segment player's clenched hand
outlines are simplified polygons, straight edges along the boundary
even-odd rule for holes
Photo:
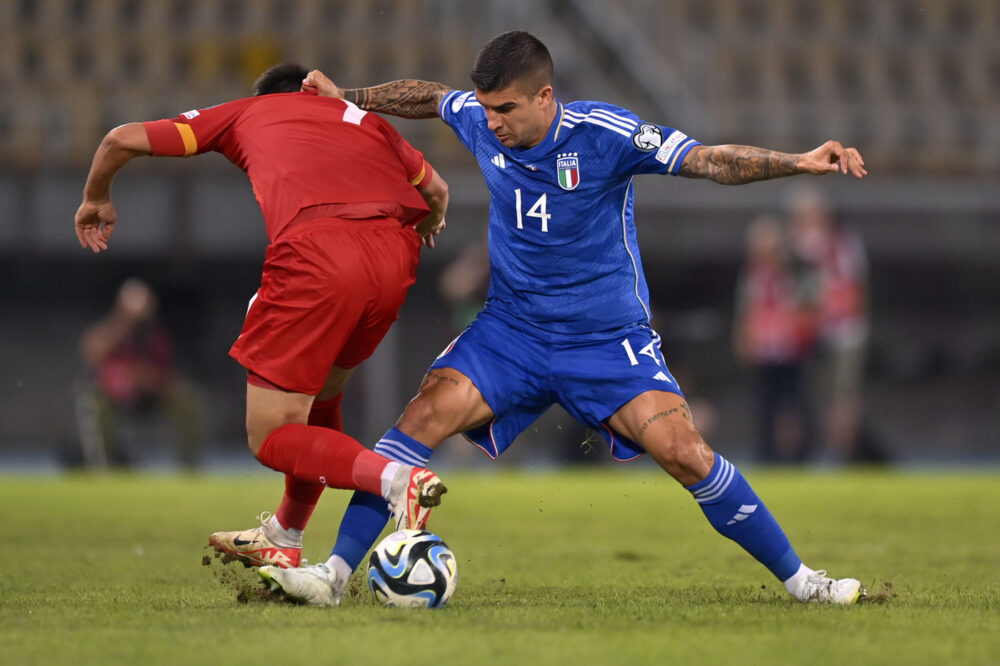
[[[112,203],[109,199],[100,202],[84,201],[80,206],[75,217],[75,225],[77,238],[82,248],[89,248],[95,253],[108,249],[107,242],[111,237],[117,217],[115,209]]]
[[[863,160],[859,152],[854,148],[845,148],[838,141],[830,140],[812,151],[802,154],[798,161],[798,167],[800,171],[815,174],[822,174],[838,171],[845,175],[849,173],[860,179],[867,174]]]
[[[420,236],[420,242],[426,246],[432,248],[434,247],[434,237],[438,235],[447,226],[443,217],[438,223],[427,224],[428,220],[425,220],[416,226],[416,231]]]
[[[315,92],[321,96],[343,98],[343,91],[321,71],[317,69],[309,72],[303,81],[302,88],[302,92]]]
[[[421,237],[422,244],[429,248],[435,248],[435,242],[434,238],[446,227],[446,223],[444,219],[441,219],[437,224],[429,228],[424,228],[423,225],[417,225],[416,230]]]

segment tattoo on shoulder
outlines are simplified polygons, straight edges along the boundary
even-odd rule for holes
[[[439,103],[450,88],[440,83],[409,79],[404,79],[366,88],[344,90],[345,97],[356,104],[361,108],[407,118],[427,118],[436,117]]]

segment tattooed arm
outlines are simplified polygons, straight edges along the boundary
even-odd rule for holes
[[[707,178],[723,184],[741,184],[804,173],[821,174],[838,171],[844,174],[850,173],[857,178],[867,175],[862,158],[856,149],[843,147],[839,142],[831,140],[810,152],[799,154],[788,154],[760,148],[739,145],[695,146],[686,156],[679,174],[690,178]]]
[[[412,119],[438,117],[437,109],[442,99],[452,89],[440,83],[409,79],[395,81],[367,88],[351,89],[341,89],[319,70],[312,70],[303,82],[303,90],[316,90],[321,96],[337,97],[345,99],[364,109]]]
[[[343,90],[344,98],[355,103],[361,108],[381,112],[406,118],[430,118],[437,117],[439,104],[443,98],[451,89],[443,84],[417,80],[399,80],[371,87]]]

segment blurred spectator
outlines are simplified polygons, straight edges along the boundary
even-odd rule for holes
[[[176,375],[170,334],[159,320],[157,298],[148,285],[140,280],[131,277],[121,285],[108,314],[90,326],[81,337],[80,356],[89,370],[89,377],[79,384],[77,399],[78,426],[85,464],[96,467],[128,465],[133,459],[133,448],[142,444],[130,441],[126,434],[140,423],[164,418],[175,426],[179,460],[185,468],[194,468],[204,438],[198,404],[193,387]]]
[[[471,242],[464,247],[456,258],[445,267],[439,279],[439,292],[451,309],[451,323],[454,334],[458,334],[470,323],[474,320],[487,296],[490,276],[490,262],[487,242],[485,238],[480,242]]]
[[[753,369],[758,406],[758,453],[764,463],[803,462],[811,455],[818,436],[804,371],[816,339],[817,311],[815,288],[810,282],[809,275],[792,261],[779,220],[770,216],[761,216],[754,221],[748,230],[746,262],[739,278],[734,341],[738,358]]]
[[[869,331],[867,258],[861,237],[841,224],[829,199],[824,192],[813,187],[799,187],[792,190],[788,201],[789,223],[795,253],[814,273],[819,295],[819,325],[820,395],[824,410],[825,441],[828,455],[840,462],[880,461],[882,457],[869,442],[862,442],[864,372]]]

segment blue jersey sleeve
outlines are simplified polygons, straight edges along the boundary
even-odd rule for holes
[[[677,175],[688,152],[699,143],[682,132],[673,128],[643,121],[630,110],[602,102],[574,102],[566,106],[564,126],[573,127],[580,125],[607,130],[591,134],[593,141],[597,142],[597,148],[617,174],[624,176],[649,173]]]
[[[678,174],[685,157],[692,147],[701,144],[679,130],[657,124],[639,121],[628,142],[620,142],[622,150],[619,163],[620,169],[632,173],[654,173],[674,175]]]
[[[682,132],[673,128],[643,121],[629,110],[600,102],[584,102],[571,105],[573,109],[567,115],[581,122],[599,126],[612,131],[601,133],[601,149],[609,160],[613,160],[618,174],[662,174],[677,175],[685,157],[692,147],[700,143]]]
[[[458,91],[452,90],[443,98],[438,110],[439,115],[446,124],[453,129],[461,142],[471,151],[475,154],[477,137],[476,126],[485,121],[485,114],[472,91]]]
[[[624,156],[627,163],[632,165],[636,173],[662,173],[677,175],[686,156],[691,149],[700,143],[679,130],[650,123],[641,122],[632,137],[633,151]]]

